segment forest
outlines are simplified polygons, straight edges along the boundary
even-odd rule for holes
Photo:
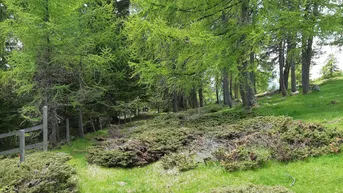
[[[262,192],[343,192],[342,177],[343,112],[343,65],[334,49],[341,50],[343,43],[343,4],[342,0],[134,0],[0,0],[0,193],[25,192],[37,193],[66,192],[207,192],[215,193]],[[320,66],[320,77],[312,76]]]

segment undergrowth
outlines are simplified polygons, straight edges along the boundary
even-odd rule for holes
[[[163,157],[164,168],[169,169],[177,166],[181,170],[188,170],[196,167],[196,163],[187,166],[187,161],[180,158],[187,152],[194,152],[197,162],[202,162],[210,160],[219,161],[228,171],[245,170],[259,168],[270,160],[286,162],[333,153],[339,153],[342,141],[342,133],[335,130],[329,130],[321,125],[301,122],[288,117],[256,117],[252,114],[245,114],[239,111],[227,110],[220,106],[211,106],[202,109],[164,115],[156,118],[151,121],[147,121],[121,129],[116,127],[109,131],[113,136],[89,149],[88,162],[108,167],[128,167],[143,166],[158,161]],[[178,165],[177,161],[185,163]],[[176,160],[171,161],[171,157]]]
[[[53,192],[60,193],[65,193],[76,192],[76,182],[74,178],[75,170],[65,162],[70,161],[71,157],[63,153],[35,153],[27,156],[25,161],[19,165],[18,158],[13,158],[0,160],[0,193],[13,193],[17,192],[34,193],[49,193]]]

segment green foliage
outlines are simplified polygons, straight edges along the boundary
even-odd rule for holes
[[[269,160],[276,160],[285,162],[304,159],[308,157],[316,157],[322,155],[340,152],[342,140],[342,133],[335,130],[329,130],[318,124],[312,124],[295,121],[288,117],[256,117],[252,114],[247,114],[243,112],[225,109],[220,106],[213,105],[208,107],[163,115],[157,117],[153,119],[128,126],[120,130],[114,128],[116,134],[111,136],[115,139],[109,139],[99,144],[90,150],[88,160],[89,162],[109,167],[132,167],[145,165],[157,161],[164,156],[163,161],[165,168],[171,168],[175,166],[182,170],[184,164],[187,169],[187,164],[190,160],[185,160],[182,154],[171,154],[177,152],[191,151],[194,152],[198,160],[210,158],[214,158],[219,161],[228,171],[245,170],[260,168],[266,164]],[[205,155],[201,157],[197,157],[199,155]]]
[[[86,157],[88,158],[88,162],[108,167],[121,167],[126,168],[135,166],[139,165],[138,163],[139,159],[135,152],[129,151],[112,150],[106,151],[103,150],[98,148],[92,148],[88,151],[89,155]]]
[[[300,160],[309,157],[313,157],[333,153],[337,153],[341,150],[342,137],[342,133],[335,130],[331,130],[325,129],[322,125],[303,123],[298,121],[294,121],[290,118],[284,117],[257,117],[255,118],[245,120],[223,130],[218,136],[221,140],[225,139],[229,145],[214,153],[215,156],[227,170],[232,171],[259,168],[269,160],[273,159],[284,162],[289,161]],[[233,149],[232,146],[239,146]]]
[[[271,154],[270,150],[253,147],[246,148],[245,146],[240,146],[235,149],[229,153],[228,153],[223,149],[219,149],[215,152],[213,153],[217,160],[220,160],[222,165],[226,168],[225,169],[231,172],[241,170],[246,170],[260,168],[271,158]]]
[[[0,160],[0,192],[5,193],[19,192],[38,193],[44,193],[57,192],[59,193],[76,192],[76,182],[74,178],[75,170],[70,166],[66,162],[72,158],[62,153],[36,153],[27,156],[26,161],[19,166],[18,158],[6,159]]]
[[[333,154],[313,158],[310,157],[304,160],[288,162],[268,161],[265,167],[255,170],[248,170],[232,172],[228,172],[222,167],[216,164],[199,164],[198,167],[187,172],[172,173],[164,171],[160,162],[150,164],[144,167],[137,167],[129,169],[113,168],[108,168],[87,164],[85,157],[87,153],[86,148],[92,145],[91,141],[92,137],[86,138],[90,140],[80,139],[75,140],[71,145],[62,147],[61,151],[70,153],[73,157],[70,163],[76,168],[79,180],[78,187],[81,192],[124,192],[135,191],[145,193],[158,193],[165,190],[170,192],[181,193],[186,191],[191,192],[208,192],[227,187],[251,186],[243,184],[254,184],[254,186],[279,186],[288,187],[291,191],[303,193],[341,192],[341,187],[336,184],[341,184],[341,178],[336,177],[342,175],[343,153]],[[324,129],[329,131],[335,128],[342,131],[342,104],[339,99],[340,92],[343,88],[342,78],[327,80],[316,83],[321,85],[321,92],[309,94],[305,96],[301,95],[292,96],[285,99],[278,95],[261,98],[259,108],[253,109],[255,114],[273,116],[287,115],[292,117],[297,120],[302,120],[304,125],[308,122],[319,122],[325,125]],[[205,146],[201,143],[201,147],[217,147],[219,141],[238,138],[240,124],[246,120],[230,126],[223,123],[214,134],[220,140],[210,140],[211,146]],[[163,119],[156,117],[157,122],[144,121],[128,124],[126,128],[120,130],[120,135],[126,135],[130,131],[136,131],[136,134],[147,131],[165,127]],[[275,119],[267,118],[266,121],[273,125],[283,124],[285,119]],[[257,129],[270,127],[259,123]],[[100,131],[97,135],[91,135],[104,137],[104,131]],[[339,102],[334,105],[330,103],[333,99]],[[290,176],[296,179],[294,186],[290,187],[294,180]],[[208,130],[214,130],[216,127],[208,127]],[[287,141],[292,136],[286,135]],[[256,150],[264,149],[259,146]],[[230,148],[226,148],[227,154]],[[250,127],[251,131],[255,127]],[[264,141],[259,138],[258,141]]]
[[[133,131],[129,139],[122,138],[116,139],[108,140],[99,144],[93,148],[89,149],[88,162],[110,167],[130,167],[146,165],[150,163],[154,162],[158,160],[163,156],[172,152],[175,152],[182,149],[186,145],[193,140],[188,134],[187,130],[181,128],[177,129],[173,129],[169,127],[164,129],[154,130],[149,130]]]
[[[338,62],[336,58],[333,54],[330,54],[328,57],[328,58],[325,65],[321,68],[322,79],[327,79],[342,76],[342,72],[337,65]]]
[[[175,168],[182,172],[194,169],[195,168],[199,165],[198,164],[195,159],[195,155],[193,155],[190,153],[171,153],[173,154],[166,155],[161,159],[162,165],[164,169],[169,170]]]

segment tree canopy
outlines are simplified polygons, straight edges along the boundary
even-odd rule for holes
[[[137,114],[142,107],[148,106],[159,111],[177,111],[190,108],[197,108],[212,103],[224,104],[230,108],[241,103],[245,109],[250,110],[258,104],[256,94],[266,91],[271,81],[277,77],[279,81],[279,89],[283,97],[298,90],[297,83],[302,83],[302,92],[307,95],[310,91],[310,70],[315,53],[314,44],[339,44],[341,38],[342,8],[339,1],[325,0],[286,0],[276,1],[234,0],[192,1],[130,0],[113,1],[103,0],[79,0],[71,1],[31,0],[27,1],[3,0],[0,4],[1,45],[0,54],[0,80],[1,88],[0,103],[6,110],[1,112],[5,118],[19,118],[22,124],[34,124],[40,121],[40,109],[45,105],[49,106],[50,134],[53,143],[59,142],[59,126],[67,118],[74,118],[74,123],[78,128],[78,135],[83,136],[84,131],[83,124],[89,122],[95,131],[94,122],[101,122],[105,118],[112,122],[119,121],[128,114]],[[323,74],[331,76],[335,69],[326,65]],[[6,131],[5,127],[0,125],[0,131]]]

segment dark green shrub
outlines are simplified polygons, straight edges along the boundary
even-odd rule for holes
[[[63,193],[76,192],[76,183],[73,177],[75,173],[74,169],[66,163],[71,158],[65,154],[59,153],[36,153],[27,156],[25,162],[19,165],[18,158],[0,160],[0,192],[3,193],[22,192],[29,193],[52,193],[50,192]]]
[[[196,168],[198,164],[197,163],[195,160],[195,156],[194,154],[184,153],[174,153],[172,154],[166,155],[161,159],[163,168],[167,170],[175,168],[182,172],[190,170]]]
[[[184,129],[180,128],[176,129],[164,128],[163,129],[146,131],[141,133],[140,132],[131,134],[131,139],[122,139],[124,138],[110,140],[100,143],[96,146],[90,149],[87,158],[89,162],[108,167],[130,167],[146,165],[150,163],[154,162],[158,160],[165,155],[182,149],[194,139]]]
[[[112,150],[104,151],[98,148],[92,148],[87,152],[89,153],[87,157],[88,162],[96,164],[107,167],[125,167],[123,168],[132,167],[138,165],[139,159],[135,152],[129,151]]]
[[[240,170],[246,170],[258,168],[262,167],[270,158],[271,156],[270,152],[268,150],[254,147],[255,148],[246,148],[245,146],[241,146],[229,152],[227,152],[223,149],[218,149],[215,153],[214,151],[214,156],[219,160],[220,160],[222,165],[230,172]]]
[[[329,130],[318,124],[303,123],[299,121],[294,121],[290,118],[286,117],[255,117],[255,118],[243,120],[234,125],[222,127],[224,129],[216,134],[217,139],[225,143],[224,147],[216,151],[214,155],[228,171],[252,169],[261,167],[267,160],[274,159],[281,161],[287,161],[300,160],[309,157],[314,157],[327,154],[339,152],[342,141],[342,133],[334,130]]]
[[[120,135],[114,135],[113,138],[100,143],[95,147],[89,150],[88,162],[108,167],[132,167],[145,165],[157,161],[162,157],[171,153],[188,151],[195,152],[197,156],[197,160],[207,160],[220,161],[225,168],[230,171],[253,169],[262,167],[268,160],[291,161],[333,153],[339,153],[342,141],[342,133],[334,130],[327,130],[322,125],[305,123],[295,121],[291,118],[282,116],[278,117],[254,117],[254,115],[241,111],[226,109],[219,106],[213,106],[188,111],[163,115],[146,122],[140,122],[135,125],[130,125],[126,128],[120,130]],[[177,160],[172,161],[164,160],[172,166],[175,165]],[[174,159],[178,159],[174,155]]]

